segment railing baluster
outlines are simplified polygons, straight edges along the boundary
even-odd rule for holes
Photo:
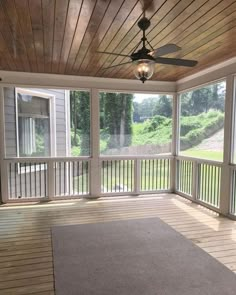
[[[40,193],[40,197],[42,195],[41,190],[42,186],[41,188],[41,164],[39,164],[39,179]]]
[[[46,198],[47,194],[47,177],[46,173],[47,173],[46,167],[46,163],[44,161],[44,195]],[[30,166],[31,168],[31,165]],[[31,175],[31,172],[30,173]]]
[[[116,179],[117,175],[116,171],[117,167],[117,160],[115,160],[115,168],[114,166],[115,172],[115,193],[117,190],[117,177]]]
[[[11,169],[12,171],[11,167],[12,165],[13,164],[9,163],[9,187],[10,185],[9,192],[10,198],[12,198],[12,174]]]

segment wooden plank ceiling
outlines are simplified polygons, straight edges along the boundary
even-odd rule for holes
[[[143,3],[136,0],[0,0],[0,69],[3,70],[90,76],[134,79],[133,65],[120,66],[105,71],[101,68],[127,61],[127,58],[97,53],[96,51],[108,51],[116,53],[130,54],[141,37],[140,31],[137,26],[137,22],[142,16]],[[189,68],[157,64],[152,80],[165,80],[174,81],[212,65],[230,58],[236,55],[236,0],[143,0],[146,7],[146,16],[151,19],[151,25],[147,32],[148,39],[154,48],[170,43],[174,43],[183,48],[180,52],[166,56],[198,60],[199,64],[194,68]]]

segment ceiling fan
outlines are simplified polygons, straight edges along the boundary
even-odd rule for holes
[[[140,42],[138,43],[133,52],[129,55],[115,53],[109,52],[104,52],[98,51],[98,53],[102,53],[107,54],[126,57],[131,59],[130,61],[123,63],[104,68],[101,69],[104,70],[123,65],[131,63],[135,64],[136,66],[134,70],[134,73],[137,79],[141,80],[143,83],[152,77],[154,71],[154,67],[155,63],[172,65],[190,67],[194,67],[198,62],[194,60],[189,60],[183,59],[162,57],[162,56],[179,51],[181,48],[174,44],[167,44],[161,47],[154,49],[148,41],[145,32],[149,27],[151,23],[149,19],[145,17],[145,13],[144,16],[140,19],[138,23],[138,27],[142,30],[143,35]],[[141,44],[141,49],[137,50]],[[145,46],[148,45],[150,49]]]

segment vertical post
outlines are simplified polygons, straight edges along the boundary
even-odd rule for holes
[[[0,87],[0,134],[0,141],[1,139],[0,148],[0,155],[1,175],[1,198],[0,198],[2,203],[6,203],[8,199],[9,195],[8,188],[8,166],[6,162],[5,160],[4,162],[5,154],[5,129],[4,131],[5,121],[4,102],[4,92],[3,87]]]
[[[53,199],[53,196],[54,198],[56,193],[55,190],[55,168],[56,162],[55,164],[54,160],[49,160],[47,164],[48,164],[48,173],[47,177],[48,185],[48,198],[49,200]]]
[[[178,155],[179,137],[179,99],[177,94],[176,92],[173,96],[173,111],[172,118],[173,122],[172,127],[172,141],[171,154],[172,152],[173,159],[171,162],[171,171],[170,178],[171,176],[170,183],[170,188],[172,192],[176,192],[177,190],[177,169],[176,171],[177,166],[176,165],[177,161],[176,156]]]
[[[221,179],[220,202],[220,212],[225,215],[229,213],[230,209],[230,189],[231,179],[230,166],[232,151],[232,137],[233,131],[232,127],[233,123],[234,95],[234,75],[230,75],[226,77],[226,91],[225,108],[225,112],[224,135],[224,156],[221,174]]]
[[[197,199],[198,189],[198,163],[197,161],[193,161],[193,165],[192,178],[192,197],[195,201]]]
[[[100,153],[100,128],[99,107],[99,94],[98,89],[93,88],[91,91],[91,154],[90,175],[90,197],[94,198],[98,197],[101,193],[101,176]]]
[[[140,179],[141,173],[140,164],[141,159],[137,159],[137,157],[134,162],[134,194],[136,195],[140,194],[141,188],[141,184],[140,180],[142,179]]]

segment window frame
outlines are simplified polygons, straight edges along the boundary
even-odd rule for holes
[[[41,158],[55,157],[56,155],[56,140],[55,111],[55,95],[48,94],[48,93],[30,89],[16,87],[15,90],[15,105],[16,127],[16,146],[17,158],[35,158],[33,157],[21,157],[19,154],[19,121],[18,100],[18,93],[35,96],[43,98],[48,99],[49,103],[49,130],[50,134],[49,155]],[[20,166],[20,164],[18,164],[18,173],[29,173],[30,171],[29,166],[25,171],[25,168]],[[35,170],[31,170],[31,172],[37,172],[41,170],[44,170],[44,165],[42,164],[37,164]]]
[[[192,92],[199,89],[215,84],[223,82],[225,82],[226,86],[226,92],[227,90],[227,80],[225,76],[218,79],[215,79],[206,83],[199,84],[199,85],[184,89],[180,91],[176,92],[177,104],[176,117],[177,115],[176,122],[176,126],[177,130],[176,131],[176,154],[177,158],[179,156],[186,158],[198,160],[199,159],[201,160],[202,158],[198,158],[196,157],[183,155],[181,154],[180,145],[180,138],[181,124],[180,119],[181,121],[181,96],[183,93]],[[218,163],[223,163],[224,161],[224,148],[223,150],[223,159]],[[212,159],[208,161],[214,162],[218,162],[218,161]],[[226,93],[225,95],[225,107],[226,105]],[[236,94],[236,90],[235,88],[235,92]],[[203,160],[207,160],[209,159],[205,159]],[[236,76],[235,79],[236,81]],[[225,117],[224,120],[225,122]],[[225,133],[224,136],[225,138]]]
[[[174,112],[175,110],[176,92],[168,91],[159,91],[161,92],[153,91],[144,91],[136,90],[138,91],[132,90],[119,90],[107,88],[98,88],[97,91],[98,91],[99,109],[99,115],[100,113],[100,103],[99,94],[103,92],[110,93],[115,93],[134,94],[155,95],[160,95],[158,96],[164,95],[171,96],[172,98],[172,117],[171,115],[172,125],[171,129],[172,131],[172,137],[170,141],[171,146],[171,150],[169,153],[157,154],[153,154],[150,156],[154,156],[156,157],[164,155],[169,156],[173,156],[175,153],[175,147],[174,149],[173,144],[175,141],[175,137],[174,133],[175,125],[175,116]],[[100,131],[99,133],[99,149],[98,153],[100,158],[104,158],[108,157],[108,159],[111,155],[102,154],[101,152],[100,141]],[[126,157],[127,155],[122,155],[118,154],[120,155],[112,155],[115,157]],[[129,156],[133,157],[137,157],[137,155],[133,154],[129,155]],[[99,132],[100,130],[100,120],[99,122]],[[142,156],[149,156],[144,154],[143,154]]]
[[[50,137],[49,152],[49,156],[47,157],[52,157],[56,156],[55,146],[56,144],[56,136],[55,119],[54,121],[55,115],[55,96],[44,92],[32,90],[32,89],[19,88],[15,88],[15,94],[16,124],[16,144],[17,156],[18,158],[22,158],[19,154],[19,121],[18,100],[18,93],[35,96],[47,99],[49,100],[49,130],[50,134],[49,139]]]

